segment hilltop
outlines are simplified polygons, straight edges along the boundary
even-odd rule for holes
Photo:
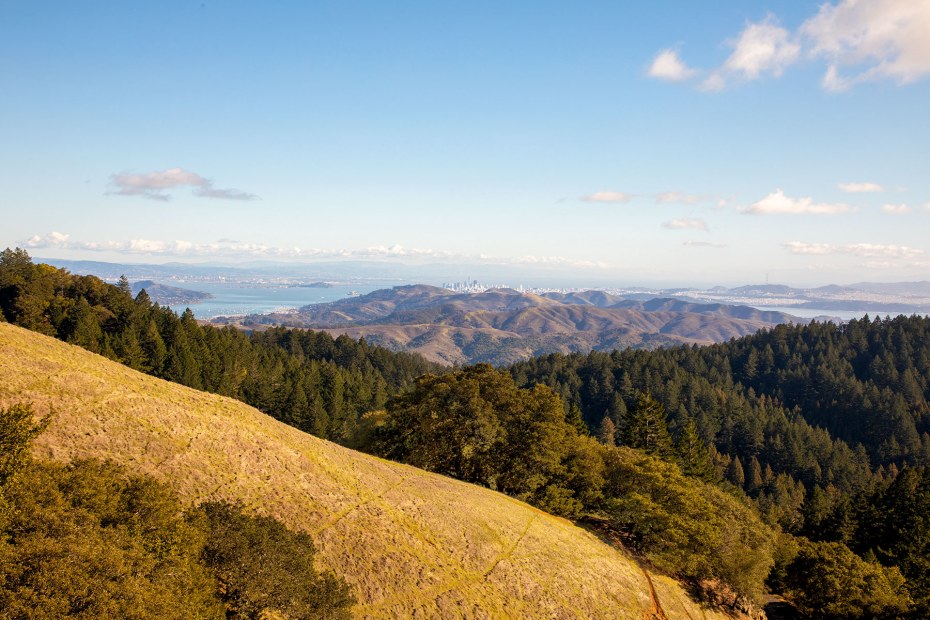
[[[357,617],[645,618],[663,614],[668,618],[723,618],[721,614],[697,607],[672,579],[645,573],[634,561],[585,531],[504,495],[410,467],[374,458],[316,438],[278,422],[239,401],[200,392],[139,373],[88,351],[0,322],[0,406],[29,400],[39,412],[54,410],[54,421],[36,443],[37,455],[63,461],[89,457],[109,459],[135,472],[151,475],[169,484],[189,503],[217,500],[242,501],[248,510],[276,517],[290,527],[311,533],[319,549],[320,562],[350,582],[359,603],[355,609]]]
[[[460,293],[425,285],[410,285],[375,291],[368,295],[304,307],[295,313],[247,316],[240,324],[248,328],[276,325],[320,329],[335,334],[346,334],[390,349],[418,352],[429,360],[446,364],[488,362],[501,365],[548,353],[657,347],[681,344],[708,344],[746,335],[774,325],[805,320],[783,313],[717,303],[704,304],[665,298],[644,301],[627,299],[595,291],[579,293],[537,295],[509,289],[493,289],[478,293]]]

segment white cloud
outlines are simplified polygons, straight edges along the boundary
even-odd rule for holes
[[[495,259],[499,262],[503,262],[517,264],[522,264],[552,266],[563,266],[585,268],[595,268],[604,269],[609,268],[609,264],[599,261],[576,260],[557,256],[541,256],[528,255],[510,259]],[[487,259],[490,257],[482,257]]]
[[[783,244],[792,254],[815,255],[828,255],[843,254],[869,258],[909,258],[924,254],[923,250],[906,246],[863,243],[855,244],[838,245],[823,243],[809,243],[794,241]]]
[[[186,187],[194,188],[193,192],[196,196],[234,200],[252,200],[258,197],[252,194],[233,189],[225,189],[215,188],[212,181],[198,174],[179,168],[172,168],[143,174],[121,173],[111,175],[110,183],[114,190],[108,193],[116,195],[136,196],[159,201],[168,201],[172,198],[166,191],[172,189]]]
[[[689,194],[677,191],[668,191],[660,193],[656,197],[656,204],[663,204],[674,203],[685,204],[692,204],[704,201],[705,198],[699,195]]]
[[[609,191],[600,191],[580,198],[586,202],[599,202],[622,203],[629,202],[634,196],[625,192]]]
[[[690,247],[705,247],[718,249],[727,248],[726,244],[722,244],[714,243],[706,241],[683,241],[682,245]]]
[[[240,200],[244,201],[253,200],[258,197],[253,194],[234,189],[219,189],[209,186],[205,187],[199,187],[193,190],[194,196],[230,200]]]
[[[910,83],[930,74],[930,4],[924,0],[843,0],[836,4],[823,4],[817,14],[801,26],[800,32],[808,42],[811,56],[825,58],[829,65],[823,80],[823,86],[829,90],[842,90],[862,81],[878,79],[891,79],[901,84]],[[841,67],[848,67],[852,73],[849,77],[842,77],[839,72]]]
[[[681,60],[675,50],[671,49],[664,49],[657,54],[650,66],[648,73],[649,77],[675,82],[687,80],[696,75],[697,71],[686,66]]]
[[[925,0],[841,0],[821,4],[817,13],[808,19],[793,33],[780,26],[772,15],[757,23],[749,23],[737,37],[727,42],[734,50],[719,68],[710,71],[698,87],[704,91],[722,91],[730,79],[753,80],[769,75],[778,77],[790,66],[803,59],[824,61],[827,65],[820,84],[827,91],[841,91],[865,81],[888,79],[901,84],[911,83],[930,75],[930,4]],[[660,79],[673,79],[654,72],[655,64],[667,53],[666,62],[675,61],[692,76],[700,71],[686,67],[673,50],[663,50],[656,56],[649,74]],[[670,64],[669,73],[674,74]]]
[[[745,214],[763,215],[772,214],[808,214],[829,215],[843,213],[850,210],[850,206],[839,203],[814,203],[813,198],[807,197],[795,199],[787,196],[779,189],[741,211]]]
[[[849,183],[838,183],[837,188],[846,193],[860,193],[883,192],[884,188],[879,184],[871,182],[851,182]]]
[[[35,235],[19,244],[22,248],[54,248],[67,247],[70,235],[53,231],[43,236]]]
[[[700,90],[708,92],[718,92],[724,90],[727,84],[726,80],[720,72],[717,71],[710,74],[706,79],[702,81],[699,87]]]
[[[694,218],[677,218],[662,223],[662,227],[672,230],[697,229],[698,230],[708,231],[708,226],[703,220]]]
[[[464,262],[562,267],[608,268],[607,263],[553,256],[494,257],[483,255],[475,256],[421,248],[409,248],[396,244],[388,246],[381,245],[358,249],[337,249],[333,250],[293,247],[285,248],[225,239],[212,243],[198,243],[182,240],[165,241],[161,240],[137,239],[125,241],[71,241],[69,235],[55,232],[44,235],[35,235],[28,240],[19,242],[18,246],[33,249],[54,249],[99,252],[112,252],[120,254],[186,258],[254,258],[294,260],[299,259],[335,259],[459,261]]]
[[[906,204],[886,204],[882,206],[882,211],[886,213],[893,214],[905,214],[911,211],[910,207]]]
[[[789,32],[778,25],[773,17],[769,16],[762,23],[750,23],[735,40],[730,42],[734,50],[724,63],[723,69],[726,73],[750,80],[756,79],[766,74],[780,76],[786,67],[795,62],[800,55],[801,47],[791,36]]]

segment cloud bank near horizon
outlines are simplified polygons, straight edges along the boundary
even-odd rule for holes
[[[304,260],[397,260],[459,262],[555,267],[607,269],[611,266],[601,261],[580,260],[559,256],[544,256],[528,255],[509,257],[462,254],[431,249],[409,248],[396,244],[388,246],[382,245],[358,249],[283,248],[262,244],[241,242],[229,239],[223,239],[210,243],[197,243],[181,240],[166,241],[160,240],[136,239],[124,241],[75,241],[69,234],[53,231],[43,235],[36,235],[20,242],[19,246],[28,250],[45,249],[97,252],[110,252],[127,255],[180,258],[211,258]]]

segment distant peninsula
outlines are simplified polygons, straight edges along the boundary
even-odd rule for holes
[[[172,306],[186,304],[195,304],[213,298],[212,294],[206,292],[198,291],[172,286],[157,283],[152,280],[143,280],[135,282],[131,285],[132,292],[134,296],[144,289],[152,301],[164,305]]]

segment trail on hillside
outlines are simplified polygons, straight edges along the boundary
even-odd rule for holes
[[[651,619],[654,620],[668,620],[661,605],[650,575],[646,569],[640,566],[640,568],[647,581],[652,604]]]

